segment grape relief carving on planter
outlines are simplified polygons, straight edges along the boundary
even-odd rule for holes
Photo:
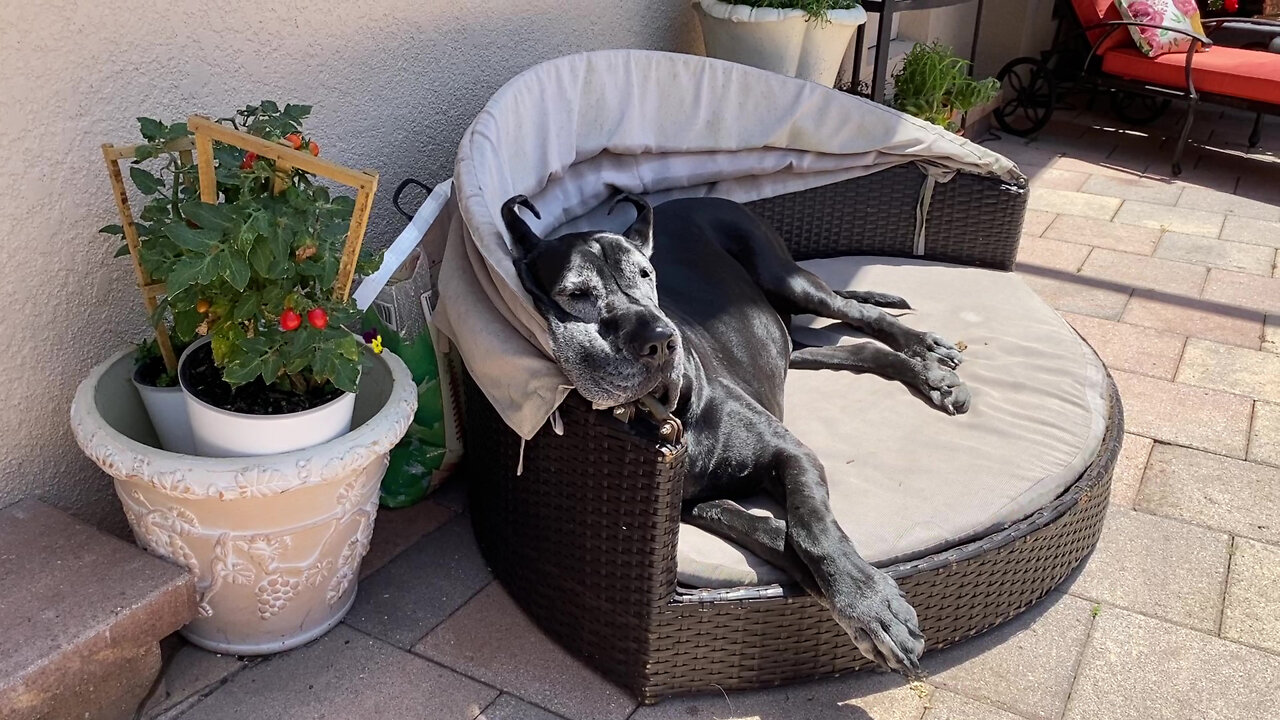
[[[153,508],[137,488],[122,498],[126,515],[140,543],[150,551],[186,567],[197,579],[199,616],[209,618],[214,614],[212,598],[229,585],[252,585],[260,619],[271,620],[308,589],[319,589],[328,580],[325,599],[331,606],[343,597],[357,576],[359,564],[370,544],[377,501],[375,474],[360,471],[337,490],[335,510],[322,518],[272,533],[239,533],[201,528],[194,514],[182,507]],[[281,564],[282,555],[292,548],[296,534],[326,524],[330,526],[309,560],[295,564]],[[202,576],[196,557],[183,538],[215,536],[207,571]],[[345,543],[337,561],[321,557],[339,529],[350,526],[358,522],[357,530]],[[258,489],[266,487],[280,488],[281,474],[257,473],[245,477],[243,487]],[[255,497],[251,489],[246,496]]]

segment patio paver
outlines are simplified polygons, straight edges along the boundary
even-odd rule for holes
[[[376,716],[380,718],[475,718],[499,693],[495,690],[455,672],[340,624],[318,641],[288,653],[281,654],[244,671],[185,714],[181,720],[279,720],[283,718],[352,718]]]
[[[154,695],[144,707],[143,718],[154,718],[186,701],[193,696],[207,690],[233,673],[252,665],[253,661],[207,651],[190,644],[178,635],[174,635],[161,644],[164,655],[164,684],[161,692]]]
[[[1064,317],[1090,344],[1109,368],[1128,371],[1172,380],[1177,369],[1185,338],[1174,333],[1069,313],[1063,313]]]
[[[1217,237],[1221,231],[1226,215],[1221,212],[1181,208],[1176,211],[1165,205],[1132,200],[1127,200],[1114,216],[1114,221],[1170,231]]]
[[[1280,315],[1267,315],[1264,322],[1263,337],[1261,348],[1262,350],[1275,353],[1280,353]]]
[[[922,720],[1021,720],[1022,716],[1014,714],[942,689],[934,689],[929,699],[929,707]]]
[[[1050,168],[1045,168],[1032,175],[1030,179],[1032,188],[1049,188],[1070,191],[1078,191],[1092,176],[1084,173]]]
[[[572,720],[609,720],[626,718],[637,705],[628,693],[604,679],[582,662],[571,656],[540,631],[518,608],[497,582],[490,584],[460,610],[413,648],[414,652],[519,696]]]
[[[1058,216],[1056,214],[1044,211],[1032,210],[1027,210],[1023,224],[1023,235],[1040,236],[1053,223]]]
[[[1197,298],[1145,290],[1138,290],[1133,293],[1120,318],[1123,322],[1155,328],[1229,344],[1255,349],[1259,347],[1264,315],[1260,311],[1245,309]]]
[[[1018,267],[1029,265],[1051,268],[1073,273],[1078,271],[1092,249],[1088,246],[1048,239],[1024,236],[1020,242],[1017,258]]]
[[[1266,221],[1238,215],[1231,215],[1226,218],[1221,235],[1222,240],[1280,248],[1280,222]]]
[[[1216,389],[1270,402],[1280,402],[1280,355],[1192,338],[1187,341],[1176,379],[1181,383]]]
[[[1104,249],[1097,249],[1091,253],[1081,269],[1082,274],[1135,288],[1144,288],[1195,297],[1203,286],[1207,273],[1205,268],[1185,263]]]
[[[1077,278],[1057,272],[1046,274],[1039,273],[1033,268],[1020,268],[1022,278],[1040,297],[1057,310],[1112,320],[1119,320],[1131,293],[1127,288],[1119,288],[1108,282],[1096,285],[1081,281]]]
[[[1222,623],[1222,637],[1231,640],[1280,654],[1280,548],[1239,537],[1235,543]]]
[[[1108,220],[1114,216],[1121,205],[1122,200],[1097,195],[1046,188],[1032,187],[1027,208],[1062,214],[1069,214]]]
[[[475,720],[561,720],[561,717],[543,709],[530,704],[513,695],[504,693],[483,711]]]
[[[910,685],[900,677],[887,673],[860,672],[838,678],[768,690],[723,694],[714,692],[666,700],[654,706],[640,708],[629,720],[743,720],[795,718],[809,720],[844,720],[848,718],[865,718],[871,720],[919,720],[928,706],[930,697],[937,691],[923,684]]]
[[[407,649],[453,613],[493,579],[476,546],[468,516],[459,516],[419,541],[360,584],[356,600],[345,622],[373,636]]]
[[[1210,269],[1203,293],[1204,298],[1272,314],[1280,314],[1280,278],[1269,278],[1217,269]]]
[[[1082,599],[1064,595],[1053,595],[1014,619],[984,634],[938,652],[926,654],[922,660],[922,668],[929,673],[928,683],[1030,718],[1058,718],[1066,702],[1075,672],[1075,665],[1089,631],[1092,604]]]
[[[1183,186],[1172,183],[1144,177],[1118,177],[1102,175],[1093,175],[1088,178],[1079,189],[1084,192],[1128,200],[1136,200],[1173,206],[1183,192]]]
[[[1219,212],[1271,221],[1280,221],[1280,208],[1274,204],[1263,202],[1232,193],[1227,193],[1212,189],[1189,185],[1182,194],[1177,203],[1177,207]]]
[[[1150,255],[1156,247],[1161,231],[1157,228],[1150,228],[1073,215],[1059,215],[1039,234],[1046,238],[1091,245],[1097,247],[1138,254]]]
[[[1125,432],[1122,444],[1122,449],[1113,472],[1110,500],[1112,504],[1127,508],[1132,508],[1138,492],[1154,442],[1149,438]]]
[[[370,547],[360,566],[360,578],[367,577],[409,547],[421,537],[437,529],[454,515],[453,511],[428,499],[408,508],[398,509],[380,508],[375,520],[375,530],[370,543]]]
[[[1272,716],[1280,701],[1280,658],[1250,649],[1199,632],[1112,608],[1104,608],[1097,618],[1080,667],[1080,673],[1064,716],[1065,720],[1203,719],[1226,720],[1257,720]]]
[[[1153,448],[1146,473],[1135,504],[1136,509],[1275,544],[1280,544],[1280,468],[1270,467],[1176,446],[1158,444]]]
[[[1276,466],[1280,466],[1280,404],[1259,401],[1255,404],[1247,457],[1249,461]]]
[[[1216,633],[1222,609],[1222,597],[1227,577],[1230,541],[1228,535],[1176,521],[1112,506],[1108,512],[1097,548],[1068,590],[1070,594],[1152,616],[1209,633]],[[1169,582],[1170,571],[1176,571],[1177,583]]]
[[[1272,273],[1276,253],[1275,249],[1271,247],[1232,242],[1201,236],[1170,232],[1165,232],[1153,256],[1167,259],[1236,271],[1268,276]]]
[[[1245,458],[1247,449],[1249,424],[1252,413],[1252,400],[1217,390],[1195,387],[1121,371],[1112,371],[1125,407],[1126,429],[1130,432],[1166,442],[1184,445],[1237,458]]]

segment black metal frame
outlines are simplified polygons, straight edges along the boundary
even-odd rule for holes
[[[874,101],[882,103],[885,95],[885,85],[888,73],[888,47],[891,41],[893,16],[905,11],[934,9],[966,4],[975,0],[863,0],[862,5],[865,11],[879,15],[879,21],[873,66],[873,73],[867,96]],[[857,92],[861,76],[866,28],[864,23],[856,29],[852,73],[852,91]],[[977,0],[977,6],[969,58],[971,68],[975,60],[985,0]]]

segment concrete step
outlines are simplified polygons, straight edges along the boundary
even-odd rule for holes
[[[132,718],[155,682],[162,664],[158,642],[196,616],[195,580],[186,571],[39,502],[29,499],[0,510],[0,718],[7,720],[61,719],[112,720]]]

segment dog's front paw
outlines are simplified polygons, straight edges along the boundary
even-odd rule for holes
[[[921,391],[929,397],[933,404],[951,415],[963,414],[969,409],[971,398],[970,391],[954,372],[935,360],[931,359],[921,363],[919,386]]]
[[[960,365],[963,361],[962,349],[956,345],[947,341],[937,334],[930,332],[925,332],[923,339],[927,353],[935,357],[939,363],[947,367],[954,368]]]
[[[865,587],[856,588],[849,598],[835,598],[831,606],[835,618],[850,636],[862,654],[882,667],[910,676],[919,675],[919,660],[924,648],[925,636],[920,632],[916,613],[892,578],[876,569],[869,576]]]

